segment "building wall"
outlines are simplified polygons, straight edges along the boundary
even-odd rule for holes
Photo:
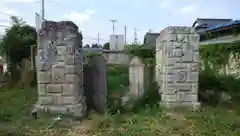
[[[131,59],[131,55],[124,52],[122,51],[110,50],[108,51],[103,51],[103,55],[105,59],[107,62],[107,64],[117,64],[128,65],[130,63]]]
[[[110,35],[110,50],[123,50],[124,48],[124,43],[125,45],[124,40],[124,35]]]

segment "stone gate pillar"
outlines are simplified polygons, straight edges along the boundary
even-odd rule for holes
[[[67,21],[57,22],[49,21],[45,21],[42,25],[38,38],[38,42],[36,62],[37,72],[38,94],[38,100],[35,108],[37,111],[41,110],[47,112],[55,114],[64,114],[71,115],[77,117],[83,117],[86,112],[86,102],[84,94],[83,83],[83,65],[82,54],[80,53],[80,49],[82,46],[82,35],[78,32],[78,28],[73,22]]]
[[[198,101],[198,90],[199,68],[199,34],[195,33],[193,28],[187,27],[168,27],[161,31],[160,35],[156,41],[156,79],[159,86],[160,87],[159,92],[161,96],[161,105],[168,108],[174,107],[178,107],[180,106],[193,108],[193,110],[197,109],[200,105]]]

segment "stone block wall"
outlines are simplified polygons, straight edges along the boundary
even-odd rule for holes
[[[193,28],[185,27],[168,27],[161,31],[160,35],[156,41],[156,79],[159,86],[160,87],[159,92],[161,96],[161,105],[162,105],[168,108],[182,106],[186,107],[190,107],[194,109],[198,108],[200,104],[198,101],[198,95],[199,61],[199,34],[195,33]]]
[[[36,62],[37,73],[38,93],[38,100],[35,109],[56,114],[63,114],[72,115],[76,117],[83,117],[86,113],[86,99],[84,95],[83,82],[83,60],[82,54],[80,50],[82,46],[82,35],[78,32],[78,28],[73,22],[67,21],[57,22],[49,21],[45,21],[42,25],[38,38],[38,42]]]

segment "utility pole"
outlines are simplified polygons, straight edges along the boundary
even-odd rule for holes
[[[97,40],[99,46],[100,36],[99,31],[98,33]]]
[[[112,25],[113,32],[113,36],[115,33],[115,22],[118,20],[109,20],[112,22],[113,26]]]
[[[126,33],[127,29],[127,26],[125,24],[124,31],[125,43],[126,46],[126,40],[127,42],[126,35],[127,31]]]
[[[138,41],[137,36],[137,29],[135,27],[134,32],[134,44],[137,44],[137,39]]]
[[[41,8],[42,12],[41,10],[42,14],[42,16],[41,14],[43,20],[45,17],[45,0],[41,0],[41,4],[42,10]]]
[[[169,9],[168,18],[168,26],[172,25],[170,24],[171,20],[171,11]]]

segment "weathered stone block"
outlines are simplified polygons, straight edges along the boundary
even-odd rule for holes
[[[188,62],[192,62],[193,60],[193,52],[189,51],[184,53],[182,54],[184,54],[181,58],[181,62],[185,63]]]
[[[187,67],[187,64],[183,63],[175,63],[174,65],[166,67],[168,68],[168,69],[172,71],[179,70],[185,70],[189,67]]]
[[[78,67],[75,65],[66,65],[65,68],[65,73],[68,74],[79,74],[81,70],[79,65],[79,67]]]
[[[37,81],[39,84],[50,83],[51,81],[51,73],[47,71],[47,72],[38,71],[37,74]]]
[[[198,84],[199,83],[193,83],[191,84],[192,86],[192,90],[191,88],[192,93],[197,94],[198,92],[198,87],[199,89]]]
[[[192,84],[186,83],[173,83],[175,84],[169,83],[164,83],[166,84],[162,84],[164,85],[162,86],[164,90],[170,90],[183,91],[188,91],[192,90]],[[168,93],[167,91],[165,92]]]
[[[79,104],[71,105],[68,106],[69,110],[70,113],[73,114],[74,117],[84,117],[86,114],[86,110],[87,112],[86,107],[84,104],[80,103]]]
[[[79,88],[79,87],[80,86],[75,83],[71,84],[65,83],[67,84],[63,84],[63,90],[62,94],[65,96],[74,95],[76,95]]]
[[[175,102],[177,100],[177,96],[178,95],[174,94],[169,95],[163,94],[161,96],[162,99],[161,100],[169,102]]]
[[[187,81],[188,71],[186,70],[182,70],[178,71],[175,71],[174,76],[175,74],[175,81],[178,83],[183,83]]]
[[[189,92],[178,92],[177,95],[177,100],[181,102],[197,102],[198,97],[197,94],[193,94]]]
[[[42,61],[37,60],[36,63],[36,68],[39,72],[40,71],[46,72],[52,68],[52,67],[51,63],[49,63]]]
[[[199,52],[193,52],[193,61],[198,63],[200,59]]]
[[[168,52],[168,57],[171,58],[176,58],[180,57],[184,55],[182,51],[182,49],[177,49],[179,48],[174,49],[170,49],[173,47],[169,47]]]
[[[48,105],[53,103],[53,100],[51,96],[43,96],[39,97],[38,101],[39,99],[39,104],[42,105]]]
[[[180,62],[181,61],[180,57],[176,57],[178,58],[169,58],[166,60],[165,61],[167,62],[164,64],[170,66]]]
[[[69,55],[65,56],[64,60],[65,59],[64,61],[66,65],[75,65],[81,63],[81,55],[80,54],[78,55]]]
[[[68,107],[66,106],[47,106],[47,111],[52,114],[68,114]]]
[[[197,63],[192,63],[188,65],[188,67],[189,71],[194,72],[199,72],[199,64]]]
[[[175,42],[169,42],[169,45],[168,42],[166,46],[172,46],[172,48],[177,49],[182,49],[183,47],[183,45],[184,43],[173,41]]]
[[[66,82],[69,83],[79,83],[79,79],[78,75],[66,75]]]
[[[73,48],[71,47],[70,47],[64,44],[62,47],[61,44],[57,46],[57,49],[58,55],[64,56],[69,55],[68,49],[69,50],[68,48]]]
[[[62,97],[62,103],[65,105],[77,104],[77,100],[76,100],[75,96],[66,96]]]
[[[189,34],[177,34],[177,40],[175,41],[184,42],[188,42],[189,38]]]
[[[61,93],[62,91],[62,84],[48,84],[47,87],[47,93]]]
[[[175,83],[176,82],[175,75],[171,75],[173,74],[169,75],[171,74],[165,74],[164,76],[163,74],[163,79],[165,79],[164,83]]]
[[[182,108],[183,107],[193,111],[195,111],[199,110],[199,109],[201,105],[199,102],[180,102],[182,103],[176,102],[168,102],[164,101],[166,102],[160,102],[160,105],[166,108],[172,108],[170,109],[174,108],[172,109],[176,108],[180,108],[181,107]]]
[[[69,56],[65,56],[64,60],[65,59],[64,61],[66,65],[72,65],[76,64],[76,60],[74,56],[72,55],[67,55]]]
[[[38,89],[37,87],[38,93],[39,96],[46,95],[47,89],[46,88],[46,84],[38,84]]]
[[[65,68],[63,68],[65,67],[61,68],[56,67],[52,69],[52,79],[53,83],[64,83],[65,81]]]
[[[170,42],[175,41],[177,40],[177,35],[175,34],[164,33],[160,33],[161,37],[160,35],[157,39],[158,44],[160,41],[160,43],[163,42],[172,41]]]
[[[53,101],[53,105],[62,105],[63,104],[62,99],[62,97],[60,93],[58,94],[56,94],[52,96]]]
[[[200,41],[200,36],[197,34],[190,34],[189,37],[189,41],[197,42]]]
[[[161,33],[178,34],[196,34],[195,30],[193,28],[189,27],[175,26],[170,26],[166,28],[161,31]]]
[[[194,83],[198,82],[199,77],[199,73],[197,72],[190,72],[188,73],[188,77],[187,81],[190,83]]]

